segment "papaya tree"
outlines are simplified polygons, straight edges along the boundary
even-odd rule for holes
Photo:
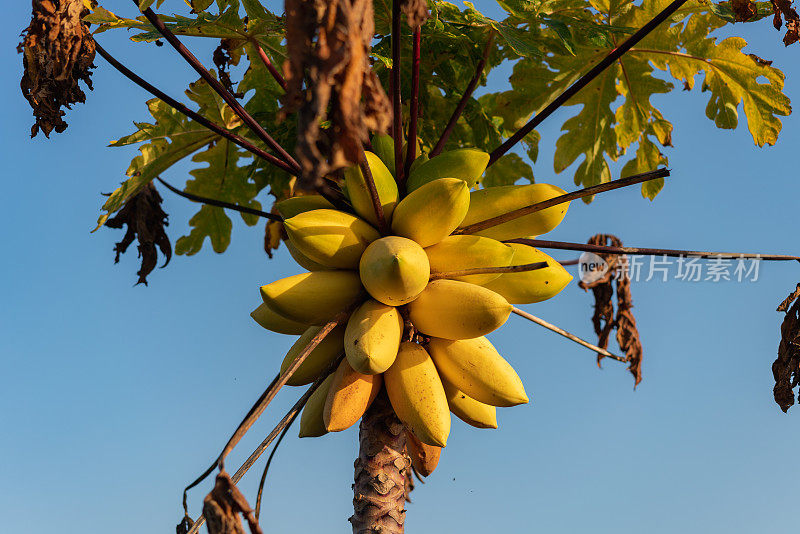
[[[360,425],[359,450],[354,472],[353,532],[402,532],[413,478],[431,476],[448,441],[451,413],[477,428],[497,428],[496,409],[529,402],[521,379],[485,336],[515,314],[579,343],[598,355],[625,363],[639,384],[642,353],[625,275],[626,254],[785,261],[798,257],[624,247],[616,236],[597,234],[586,244],[539,239],[565,219],[569,202],[635,185],[651,200],[667,185],[673,122],[650,99],[680,89],[706,93],[705,115],[719,128],[737,129],[740,107],[755,146],[774,145],[791,108],[780,69],[748,50],[742,37],[718,38],[716,32],[732,23],[771,19],[787,46],[799,40],[800,18],[787,0],[713,2],[702,0],[509,0],[497,2],[502,16],[491,18],[468,2],[462,7],[440,0],[287,0],[279,13],[257,0],[191,0],[189,13],[168,15],[165,0],[134,0],[128,17],[93,0],[33,0],[33,18],[20,46],[25,66],[22,88],[35,113],[32,135],[66,131],[64,107],[85,101],[96,56],[154,96],[146,104],[151,117],[111,146],[140,146],[122,182],[103,202],[97,228],[126,229],[115,249],[117,261],[136,240],[141,262],[137,283],[146,284],[162,255],[168,263],[173,254],[160,187],[199,205],[188,233],[175,241],[174,253],[192,257],[208,244],[222,254],[232,240],[234,211],[247,226],[263,225],[266,254],[286,251],[297,262],[299,275],[264,282],[251,316],[259,325],[278,334],[299,336],[273,379],[203,475],[186,487],[180,533],[196,533],[205,521],[211,533],[242,532],[240,514],[259,533],[260,491],[253,511],[236,485],[257,459],[299,419],[300,437],[314,437]],[[582,279],[581,286],[594,292],[596,345],[517,307],[553,298],[573,279],[561,264],[540,249],[573,250],[594,254],[605,270],[596,278]],[[185,91],[187,105],[138,75],[102,45],[104,32],[125,30],[142,46],[168,46],[198,74]],[[242,466],[229,475],[224,460],[285,385],[305,387],[304,393]],[[796,344],[800,303],[795,292],[781,307],[787,313],[779,357],[774,366],[776,401],[787,410],[800,377]],[[563,105],[575,112],[562,125],[553,162],[556,174],[573,168],[574,191],[533,180],[540,138],[537,127]],[[188,492],[218,470],[199,519],[190,517]],[[512,65],[509,90],[481,89],[493,68]],[[212,70],[187,47],[191,37],[213,40]],[[164,179],[172,167],[189,162],[191,178],[180,188]],[[607,350],[613,330],[622,354]],[[621,177],[612,176],[612,163],[621,161]]]

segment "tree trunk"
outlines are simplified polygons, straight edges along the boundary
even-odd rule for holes
[[[411,463],[406,451],[406,435],[402,424],[395,414],[384,390],[380,393],[362,419],[360,427],[360,446],[359,457],[355,460],[354,507],[354,514],[350,519],[354,534],[400,534],[404,532],[406,486],[407,473],[410,468]]]

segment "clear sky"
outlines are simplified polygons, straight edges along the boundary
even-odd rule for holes
[[[8,2],[0,53],[5,81],[0,85],[3,179],[0,350],[2,365],[0,454],[4,459],[0,503],[4,531],[30,534],[104,532],[119,534],[171,532],[181,516],[181,489],[210,463],[243,415],[274,374],[292,338],[262,331],[247,315],[259,302],[258,285],[298,272],[283,249],[270,261],[262,251],[262,227],[249,228],[237,218],[229,252],[178,258],[150,276],[150,287],[133,286],[138,265],[134,249],[115,267],[112,248],[123,232],[105,229],[90,235],[105,193],[114,189],[136,149],[106,149],[107,142],[130,132],[132,120],[147,120],[145,95],[98,58],[94,92],[69,114],[66,134],[28,139],[32,115],[18,88],[22,60],[13,49],[29,16],[29,2]],[[790,525],[797,502],[797,448],[800,441],[800,407],[784,415],[772,400],[771,364],[776,354],[781,316],[774,309],[800,279],[797,263],[762,264],[757,282],[634,282],[635,311],[644,346],[644,381],[635,392],[625,367],[610,361],[599,371],[590,352],[515,316],[490,338],[520,373],[532,403],[499,412],[499,430],[476,430],[456,420],[438,470],[414,491],[407,518],[409,533],[514,532],[574,533],[776,532]],[[641,198],[635,189],[606,194],[589,207],[576,202],[552,239],[583,241],[596,232],[614,233],[630,245],[797,254],[797,148],[800,143],[800,118],[788,118],[776,147],[757,149],[743,123],[737,131],[719,131],[703,114],[708,95],[678,91],[654,99],[676,126],[669,154],[673,177],[654,203]],[[348,532],[357,429],[321,438],[298,440],[293,429],[277,456],[265,491],[264,532]],[[104,34],[102,44],[175,95],[195,77],[172,50],[128,43],[122,35]],[[785,50],[769,22],[737,27],[751,43],[750,51],[774,62],[787,73],[787,94],[800,103],[798,45]],[[590,340],[592,297],[573,284],[554,300],[527,309]],[[558,127],[576,108],[560,111],[540,129],[543,139],[536,179],[572,189],[570,174],[554,175],[551,161]],[[236,467],[301,392],[286,388],[228,461]],[[163,191],[173,241],[182,235],[196,206]],[[263,460],[241,485],[248,498],[253,499]],[[190,494],[192,515],[198,515],[210,481]],[[108,2],[113,10],[132,15],[131,2]],[[185,166],[167,173],[175,184],[185,183]],[[192,44],[209,64],[208,49]],[[572,259],[578,255],[556,251],[555,258]]]

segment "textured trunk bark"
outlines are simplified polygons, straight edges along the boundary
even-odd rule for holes
[[[360,453],[355,462],[354,505],[354,514],[350,519],[354,534],[402,534],[404,530],[406,487],[407,476],[411,463],[406,451],[406,435],[403,425],[396,416],[384,390],[379,395],[362,419],[360,427]]]

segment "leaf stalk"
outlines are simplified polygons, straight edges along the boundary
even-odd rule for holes
[[[530,205],[466,226],[453,233],[459,234],[472,234],[557,205],[579,199],[656,179],[670,176],[670,171],[666,169],[660,169],[639,174],[600,184],[562,195],[537,203]]]
[[[616,48],[614,49],[573,84],[561,93],[510,138],[492,151],[488,165],[490,166],[524,138],[557,109],[563,105],[573,96],[592,81],[606,69],[614,63],[682,6],[688,0],[674,0],[668,6]]]

